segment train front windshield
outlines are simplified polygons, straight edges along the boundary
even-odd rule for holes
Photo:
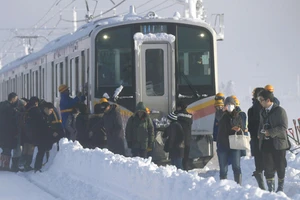
[[[109,28],[100,31],[96,37],[95,46],[95,97],[100,99],[105,92],[113,94],[114,90],[122,84],[124,88],[123,95],[132,96],[135,98],[136,85],[135,78],[135,65],[134,42],[133,35],[138,32],[142,32],[143,34],[163,32],[176,36],[175,43],[175,58],[170,58],[175,60],[176,75],[175,80],[177,85],[176,90],[177,98],[185,98],[189,101],[194,101],[202,97],[214,95],[215,89],[213,38],[212,34],[206,29],[202,27],[184,24],[168,23],[163,24],[159,23],[148,23],[146,24],[132,24]],[[145,53],[151,54],[150,49]]]

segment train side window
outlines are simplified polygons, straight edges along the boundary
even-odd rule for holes
[[[86,66],[85,68],[86,64],[85,51],[82,51],[81,54],[81,87],[84,87],[85,81],[85,70]]]
[[[51,87],[52,85],[51,92],[51,98],[53,103],[54,101],[54,97],[56,93],[55,90],[56,92],[55,87],[56,89],[55,84],[55,74],[54,76],[55,72],[54,74],[55,71],[54,62],[51,62],[51,78],[52,76],[51,83]]]
[[[70,66],[69,75],[69,84],[70,92],[72,92],[73,87],[73,83],[72,85],[73,81],[72,79],[73,75],[72,77],[73,72],[72,68],[73,68],[74,59],[73,57],[70,61],[69,66]]]
[[[38,92],[39,90],[40,84],[39,86],[39,81],[38,70],[36,70],[35,73],[35,81],[34,85],[35,91],[35,96],[37,96],[39,98],[40,97]]]
[[[65,83],[68,84],[69,80],[69,75],[68,74],[69,70],[68,65],[69,64],[68,61],[68,57],[66,57],[65,60]]]
[[[78,92],[79,90],[79,57],[76,57],[75,60],[75,91]]]
[[[63,84],[64,82],[64,75],[63,77],[64,73],[63,62],[61,62],[60,65],[60,74],[59,72],[60,76],[60,84]]]
[[[59,81],[58,74],[59,70],[58,72],[58,66],[59,68],[58,64],[56,64],[55,69],[55,77],[54,75],[55,79],[55,88],[54,88],[56,96],[55,94],[55,96],[58,97],[58,93]]]

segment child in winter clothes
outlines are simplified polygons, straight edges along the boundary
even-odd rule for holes
[[[169,157],[171,160],[172,165],[174,165],[179,169],[183,169],[182,164],[182,160],[184,156],[184,146],[185,148],[184,141],[184,132],[182,127],[177,121],[177,115],[173,112],[166,117],[171,121],[171,122],[169,126],[165,129],[165,131],[163,135],[164,138],[168,138],[166,144],[164,145],[167,145],[164,149],[169,152]]]

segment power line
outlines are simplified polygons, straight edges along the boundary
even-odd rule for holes
[[[37,26],[39,22],[41,22],[53,8],[57,5],[58,5],[58,3],[62,0],[55,0],[53,4],[48,10],[35,24],[36,25],[31,26],[33,27]]]
[[[171,4],[171,5],[163,7],[163,8],[156,10],[153,12],[158,12],[165,9],[169,8],[177,4]]]
[[[154,8],[158,7],[163,4],[169,1],[170,0],[166,0],[161,3],[152,7],[149,9],[142,12],[140,13],[142,14],[152,10]]]

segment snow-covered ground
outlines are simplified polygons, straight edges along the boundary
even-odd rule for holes
[[[63,138],[60,142],[60,151],[56,152],[55,147],[52,149],[49,161],[40,173],[29,172],[25,173],[21,172],[17,173],[4,172],[0,172],[0,199],[29,199],[33,200],[38,199],[50,200],[55,199],[70,200],[83,199],[92,200],[99,199],[118,200],[122,199],[126,200],[139,199],[137,200],[188,199],[228,199],[232,200],[251,199],[300,199],[300,154],[296,155],[290,152],[287,153],[288,166],[286,172],[286,176],[285,193],[270,193],[259,189],[256,184],[255,179],[251,176],[254,169],[254,161],[252,157],[246,157],[242,158],[242,165],[243,181],[242,186],[237,185],[233,180],[232,170],[229,167],[229,173],[228,180],[219,181],[218,174],[218,166],[216,157],[213,158],[204,169],[198,169],[187,172],[179,170],[172,166],[163,167],[159,167],[151,162],[151,158],[147,159],[137,158],[127,158],[113,154],[107,150],[95,149],[96,150],[83,149],[81,145],[77,142],[70,142]]]

